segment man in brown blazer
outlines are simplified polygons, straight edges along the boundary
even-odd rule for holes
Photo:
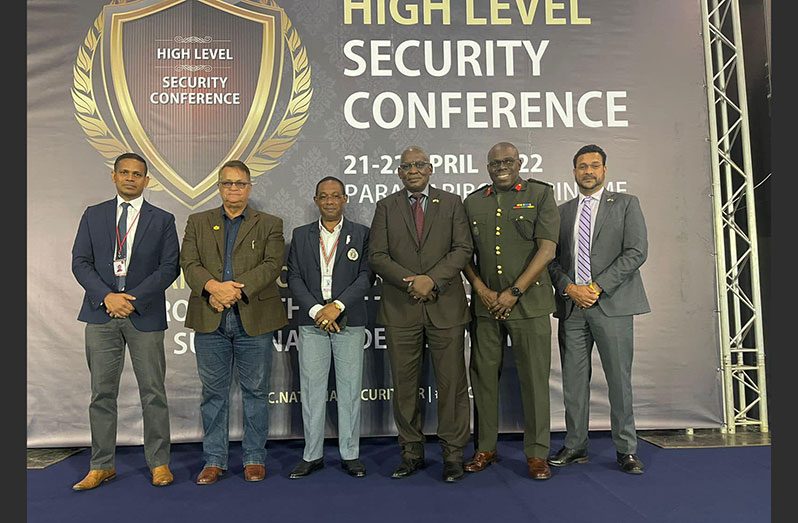
[[[424,467],[424,438],[418,391],[420,385],[424,346],[428,343],[437,386],[438,435],[442,448],[444,481],[455,482],[463,477],[463,449],[469,439],[470,427],[470,410],[464,354],[464,332],[470,318],[461,271],[471,258],[473,246],[464,206],[459,196],[427,186],[432,170],[427,153],[414,145],[402,152],[398,175],[406,188],[377,202],[371,229],[369,252],[370,267],[383,279],[377,322],[385,326],[387,346],[394,388],[393,409],[401,450],[401,463],[391,477],[404,478]]]
[[[196,480],[197,485],[213,484],[228,469],[229,422],[229,393],[233,364],[237,369],[243,404],[243,454],[244,474],[246,481],[259,481],[265,478],[265,447],[268,431],[268,382],[271,364],[273,332],[288,323],[276,282],[283,265],[285,244],[282,219],[259,211],[248,205],[252,184],[248,167],[242,161],[232,160],[220,167],[218,184],[223,206],[211,210],[192,214],[187,221],[181,254],[181,266],[191,291],[185,324],[196,331],[194,346],[202,388],[200,408],[204,432],[203,447],[204,466]]]

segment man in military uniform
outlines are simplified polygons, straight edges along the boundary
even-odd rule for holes
[[[502,366],[503,342],[509,335],[517,369],[524,416],[524,447],[530,477],[541,481],[552,477],[547,461],[550,442],[549,378],[551,358],[551,328],[549,316],[555,309],[553,290],[547,267],[555,255],[560,219],[551,185],[534,179],[524,180],[519,175],[521,165],[517,148],[512,143],[500,142],[489,150],[487,167],[492,183],[479,188],[464,200],[476,254],[476,264],[471,263],[463,270],[472,287],[473,322],[471,328],[471,351],[470,372],[475,404],[475,456],[464,468],[469,472],[478,472],[497,460],[499,374]]]

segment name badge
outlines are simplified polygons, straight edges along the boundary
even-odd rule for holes
[[[113,263],[115,276],[126,276],[126,259],[115,259]]]
[[[332,287],[332,277],[330,276],[323,276],[322,279],[322,289],[327,291],[331,291]]]

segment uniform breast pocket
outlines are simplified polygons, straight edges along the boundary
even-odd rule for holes
[[[535,231],[536,213],[532,210],[528,209],[524,209],[524,212],[519,212],[515,213],[512,219],[517,231],[521,237],[527,240],[533,240]]]
[[[470,220],[470,225],[471,233],[474,238],[477,238],[481,236],[485,236],[489,225],[488,220],[484,217],[476,217]]]

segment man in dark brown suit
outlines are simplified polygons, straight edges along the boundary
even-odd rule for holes
[[[195,482],[201,485],[214,484],[228,467],[229,425],[229,393],[233,364],[237,369],[243,405],[243,454],[244,476],[247,481],[259,481],[265,478],[265,447],[268,431],[268,383],[273,348],[272,341],[273,331],[287,325],[287,317],[276,283],[283,265],[285,244],[281,218],[255,210],[248,202],[252,187],[249,169],[242,161],[232,160],[220,167],[218,184],[223,206],[190,215],[186,224],[181,261],[185,279],[191,290],[185,325],[196,330],[195,345],[198,372],[202,385],[200,408],[204,432],[203,445],[204,466]]]
[[[419,391],[424,346],[428,343],[437,386],[438,436],[442,449],[444,482],[455,482],[463,477],[463,449],[470,436],[470,410],[464,354],[464,331],[470,318],[461,271],[471,258],[473,246],[464,206],[459,196],[428,186],[432,170],[428,155],[419,147],[411,146],[402,153],[398,174],[406,188],[381,200],[377,204],[371,228],[369,251],[370,266],[383,280],[378,322],[386,327],[386,340],[394,388],[393,409],[401,450],[401,463],[391,477],[404,478],[424,467],[424,437],[419,402]]]

